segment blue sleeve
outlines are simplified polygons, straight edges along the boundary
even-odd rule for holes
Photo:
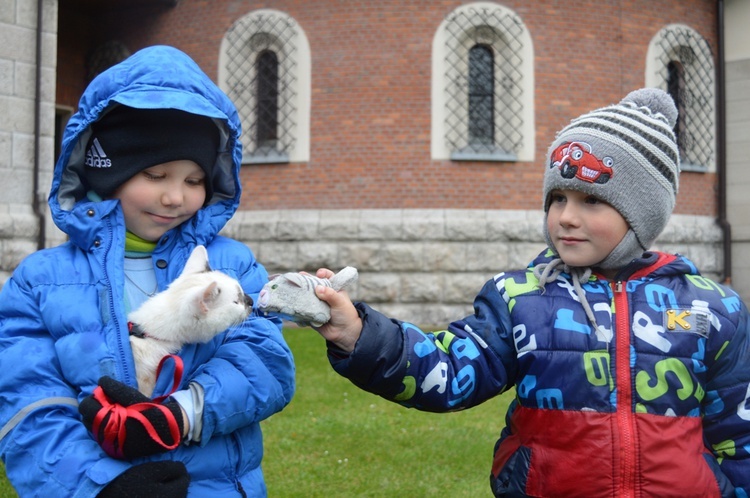
[[[35,294],[12,277],[5,284],[0,295],[0,363],[2,370],[0,377],[0,455],[5,463],[7,476],[20,496],[60,496],[93,497],[110,481],[129,467],[128,463],[109,458],[87,432],[78,415],[78,392],[66,381],[57,358],[54,339],[44,325]]]
[[[750,334],[747,309],[741,302],[733,301],[739,305],[735,307],[738,319],[734,320],[722,320],[722,325],[714,337],[710,338],[707,350],[714,351],[715,361],[709,367],[709,376],[704,401],[703,427],[707,446],[718,459],[721,470],[730,480],[734,486],[743,488],[745,494],[736,493],[737,496],[750,496]]]
[[[357,306],[363,321],[363,332],[351,355],[344,355],[329,346],[329,359],[335,370],[361,388],[407,406],[427,411],[451,411],[477,405],[513,386],[516,358],[508,309],[493,281],[488,281],[475,299],[473,315],[450,324],[446,330],[427,332],[412,324],[387,318],[361,302]]]
[[[241,324],[232,328],[223,335],[222,342],[212,357],[197,369],[195,374],[190,380],[198,383],[204,388],[204,405],[201,444],[206,444],[214,434],[227,434],[250,424],[259,422],[282,410],[292,399],[295,389],[295,370],[292,354],[281,333],[281,321],[260,316],[255,311]],[[234,275],[240,282],[246,293],[255,299],[268,278],[265,268],[257,262],[249,249],[242,244],[238,254],[238,242],[233,241],[231,267],[222,267],[223,258],[217,254],[215,265],[214,252],[219,248],[209,247],[209,257],[214,268]]]

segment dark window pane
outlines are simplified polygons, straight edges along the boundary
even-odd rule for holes
[[[678,118],[674,127],[675,134],[681,155],[685,155],[684,114],[684,77],[682,67],[678,62],[670,61],[667,66],[667,92],[673,99],[678,110]]]
[[[468,82],[469,88],[469,142],[490,145],[494,142],[494,63],[492,50],[486,46],[476,45],[469,50],[469,78]]]
[[[257,79],[257,117],[258,121],[257,132],[257,142],[259,146],[266,145],[273,146],[278,137],[277,133],[278,125],[278,99],[279,93],[278,60],[276,54],[270,50],[260,53],[256,61]]]

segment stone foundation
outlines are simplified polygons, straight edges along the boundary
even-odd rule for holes
[[[541,211],[493,210],[307,210],[241,211],[231,220],[222,234],[246,242],[270,273],[305,270],[312,273],[321,266],[337,271],[346,265],[358,268],[361,277],[350,293],[352,299],[365,301],[386,314],[419,324],[443,324],[471,313],[473,299],[485,282],[500,271],[522,268],[546,246],[541,230],[543,215]],[[721,271],[721,231],[713,218],[681,215],[674,215],[653,248],[686,255],[700,268],[704,276],[717,279]]]

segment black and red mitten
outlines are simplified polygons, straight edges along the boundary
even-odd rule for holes
[[[190,479],[190,477],[183,462],[169,461],[160,461],[158,462],[148,462],[132,467],[115,478],[98,494],[96,498],[129,498],[138,497],[161,498],[186,498]]]
[[[132,387],[106,376],[99,379],[99,385],[92,394],[83,400],[78,407],[84,424],[107,454],[114,458],[123,459],[131,459],[173,450],[181,443],[184,426],[182,412],[178,402],[156,403]]]

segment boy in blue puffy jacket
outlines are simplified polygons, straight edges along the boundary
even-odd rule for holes
[[[265,496],[266,490],[260,465],[263,451],[260,422],[286,407],[294,392],[294,359],[281,334],[281,322],[254,314],[205,344],[188,344],[179,353],[184,368],[179,388],[161,403],[140,396],[129,339],[128,313],[177,278],[196,245],[206,246],[211,267],[238,279],[246,293],[255,299],[269,276],[244,244],[218,235],[240,204],[239,168],[241,163],[240,122],[234,105],[186,54],[168,46],[147,47],[98,76],[89,84],[65,130],[61,155],[55,168],[49,203],[54,223],[70,237],[68,243],[30,255],[19,266],[0,292],[0,451],[8,477],[20,496],[122,497]],[[167,365],[157,381],[154,398],[171,394],[174,368]],[[91,396],[99,384],[106,398]],[[92,427],[106,427],[106,433],[90,433]]]
[[[494,452],[490,481],[495,496],[584,497],[644,496],[747,497],[750,492],[750,340],[747,309],[734,292],[703,277],[687,258],[648,250],[670,218],[678,188],[679,154],[673,129],[678,114],[670,95],[655,89],[643,89],[630,93],[621,102],[580,116],[559,132],[548,153],[544,182],[545,235],[549,247],[524,270],[499,273],[483,287],[474,302],[474,314],[450,324],[446,330],[426,332],[412,324],[388,318],[362,303],[353,304],[344,293],[320,286],[316,294],[331,305],[331,321],[318,329],[328,342],[328,357],[334,369],[359,387],[411,408],[440,412],[472,407],[515,386],[516,394]],[[330,270],[320,269],[319,277],[331,277]]]

